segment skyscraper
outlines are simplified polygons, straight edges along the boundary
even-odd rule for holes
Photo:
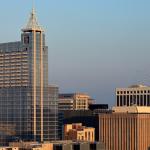
[[[59,124],[58,117],[58,98],[59,88],[55,85],[49,85],[48,90],[48,95],[49,103],[50,111],[49,118],[50,120],[49,124],[50,136],[50,140],[58,140],[59,136],[58,138],[58,128],[59,130],[58,126],[59,128],[58,124],[59,126],[58,122]]]
[[[48,101],[48,48],[45,44],[45,36],[44,31],[38,23],[36,16],[35,10],[33,9],[26,27],[22,29],[21,37],[21,41],[16,42],[4,43],[0,44],[0,140],[1,144],[5,142],[9,141],[13,139],[28,140],[45,141],[50,139],[50,131],[48,125],[50,121],[49,115],[50,113],[50,109]]]

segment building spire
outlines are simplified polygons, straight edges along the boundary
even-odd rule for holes
[[[32,8],[34,8],[34,3],[35,5],[34,1],[35,0],[32,0]]]
[[[35,9],[33,6],[32,11],[33,12],[31,12],[29,20],[25,28],[22,29],[22,31],[31,31],[32,30],[43,31],[42,27],[40,26],[37,20]]]

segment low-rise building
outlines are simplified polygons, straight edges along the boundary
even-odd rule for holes
[[[13,142],[9,143],[9,146],[12,147],[17,147],[18,149],[19,150],[53,150],[53,143],[47,143],[49,142],[45,143],[33,142],[24,142],[20,141],[22,142]]]
[[[95,140],[95,128],[91,127],[88,127],[82,126],[82,123],[76,123],[74,124],[66,124],[64,127],[64,139],[67,140],[83,141],[94,142]]]
[[[90,104],[91,104],[95,102],[88,94],[82,93],[71,93],[67,94],[59,94],[59,110],[88,110],[89,103]]]
[[[109,110],[108,105],[109,104],[90,104],[89,106],[89,110],[90,110],[95,114],[103,113],[108,112],[108,108]]]
[[[95,128],[95,133],[99,133],[99,114],[103,113],[107,113],[111,111],[111,110],[108,109],[108,105],[106,104],[98,104],[98,107],[95,103],[95,105],[91,107],[89,107],[89,110],[68,110],[62,111],[59,115],[60,120],[59,131],[60,138],[61,140],[63,136],[64,138],[64,130],[63,126],[66,124],[79,123],[77,122],[82,123],[83,126],[91,127]],[[99,141],[100,140],[99,138],[99,134],[95,134],[95,141]]]
[[[43,143],[33,142],[16,142],[10,143],[10,146],[8,147],[4,147],[1,149],[0,150],[105,150],[104,144],[100,142],[78,142],[70,140],[67,140],[63,141],[52,141]],[[14,147],[15,146],[17,147]]]
[[[0,147],[0,150],[19,150],[19,148],[17,147]]]

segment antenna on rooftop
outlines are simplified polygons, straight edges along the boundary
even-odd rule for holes
[[[32,0],[33,4],[32,9],[32,13],[31,11],[30,17],[26,26],[26,27],[21,30],[24,31],[28,31],[31,30],[29,31],[34,30],[43,31],[43,30],[39,24],[37,20],[36,14],[34,6],[34,2],[36,1]]]
[[[35,1],[33,0],[32,1],[32,9],[34,9],[35,5]]]

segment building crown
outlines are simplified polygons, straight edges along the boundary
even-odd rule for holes
[[[43,31],[42,27],[40,26],[37,20],[36,13],[34,8],[32,8],[32,12],[31,12],[29,20],[25,28],[22,29],[22,31],[33,31],[31,30]]]

